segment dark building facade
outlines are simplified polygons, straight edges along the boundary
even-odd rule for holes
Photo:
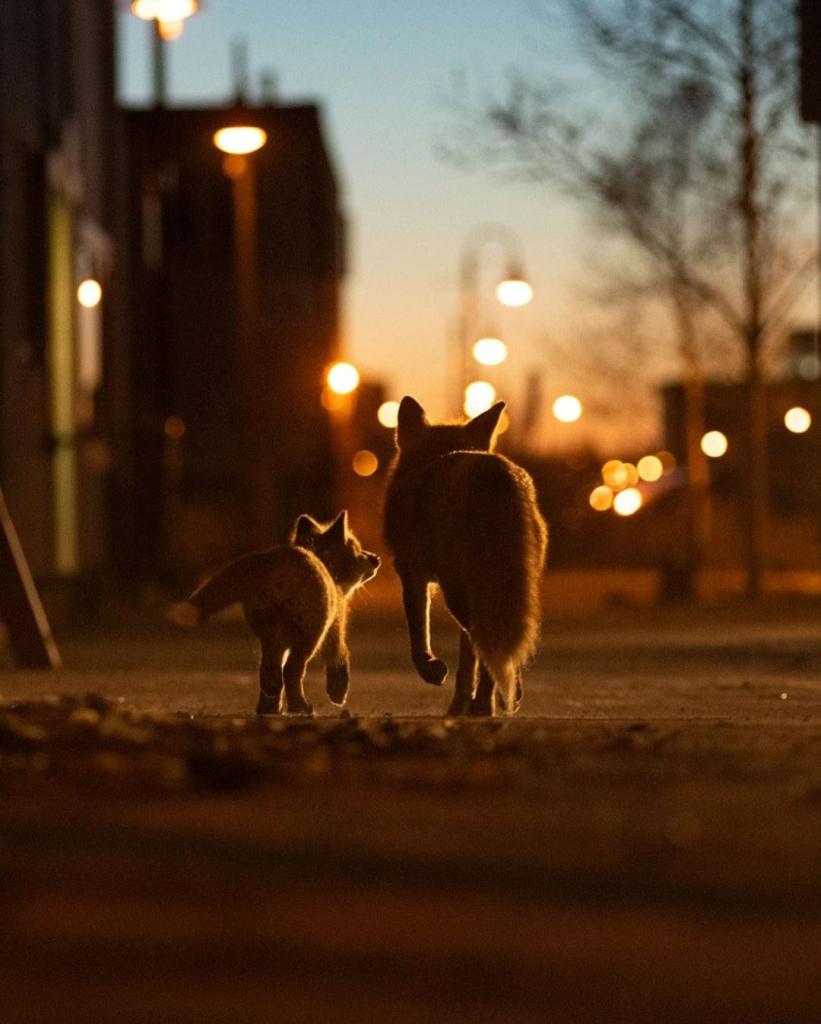
[[[133,550],[147,571],[164,565],[185,573],[206,568],[224,556],[280,539],[296,515],[307,509],[320,516],[332,510],[334,478],[329,416],[320,401],[324,371],[338,351],[339,289],[343,270],[338,190],[315,105],[262,107],[244,111],[220,109],[133,110],[126,113],[129,207],[123,248],[127,251],[133,377],[132,406],[137,435],[135,493],[137,532]],[[227,157],[214,146],[213,135],[238,117],[265,130],[267,144],[245,158]]]
[[[768,541],[769,564],[773,567],[814,567],[821,556],[821,380],[795,378],[769,382],[766,394],[768,422],[768,472],[770,527]],[[711,488],[714,507],[713,556],[724,563],[743,565],[744,495],[749,484],[748,387],[741,383],[708,383],[705,392],[705,431],[719,430],[726,436],[728,444],[725,455],[709,460]],[[664,417],[664,443],[680,463],[685,463],[684,426],[684,393],[682,385],[669,385],[662,390]],[[795,433],[788,429],[784,417],[794,408],[804,409],[811,415],[811,425],[804,433]]]
[[[113,5],[93,0],[29,0],[0,3],[0,420],[0,481],[31,567],[39,580],[75,578],[94,572],[107,560],[110,538],[108,529],[111,474],[117,459],[118,433],[111,410],[120,361],[111,325],[114,312],[106,300],[115,251],[113,243],[117,170]],[[90,276],[103,284],[103,304],[93,309],[82,308],[76,298],[77,283]]]

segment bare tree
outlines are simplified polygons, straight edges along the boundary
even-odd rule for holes
[[[584,109],[567,84],[532,70],[510,72],[502,95],[456,87],[450,102],[455,130],[450,134],[449,154],[463,162],[501,167],[529,180],[555,186],[596,212],[600,225],[628,242],[642,258],[642,279],[623,282],[629,290],[640,286],[666,302],[674,324],[688,399],[687,447],[694,561],[706,509],[706,468],[700,450],[699,407],[703,405],[703,354],[699,344],[699,322],[708,315],[723,326],[741,347],[749,396],[746,554],[749,592],[759,591],[765,556],[768,497],[766,396],[762,368],[765,343],[784,310],[800,269],[794,257],[796,184],[801,181],[802,136],[795,117],[796,34],[793,4],[788,0],[544,0],[535,6],[544,26],[558,13],[569,23],[588,69],[607,83],[608,92],[598,91],[597,110]],[[608,130],[607,121],[619,121],[617,134]]]

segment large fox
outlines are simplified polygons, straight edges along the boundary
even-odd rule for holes
[[[326,662],[327,693],[334,704],[345,705],[349,682],[349,654],[346,641],[347,604],[353,591],[376,574],[380,561],[377,555],[363,550],[348,526],[347,513],[343,511],[331,524],[322,524],[305,514],[296,521],[288,544],[239,557],[209,578],[172,614],[177,621],[188,625],[203,620],[234,603],[241,603],[248,625],[261,642],[260,687],[257,714],[278,714],[282,709],[282,693],[284,687],[288,714],[311,715],[314,709],[304,696],[303,684],[307,662],[319,651]]]
[[[533,481],[523,469],[493,450],[498,421],[505,405],[501,402],[465,424],[430,424],[421,405],[409,396],[400,403],[396,439],[398,452],[392,467],[385,499],[384,534],[402,584],[412,660],[423,680],[434,685],[442,685],[448,667],[430,651],[429,606],[431,584],[439,585],[450,613],[462,629],[455,692],[447,714],[493,715],[499,707],[513,713],[521,697],[521,668],[535,648],[540,622],[540,586],[546,553],[547,529],[537,505]]]

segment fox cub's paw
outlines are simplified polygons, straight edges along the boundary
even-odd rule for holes
[[[428,660],[418,662],[416,666],[421,678],[426,682],[435,686],[441,686],[446,678],[448,673],[447,665],[443,661],[433,658],[426,659]]]
[[[349,684],[349,669],[347,665],[340,665],[338,666],[328,666],[326,673],[326,687],[329,699],[337,706],[343,706],[346,701]]]

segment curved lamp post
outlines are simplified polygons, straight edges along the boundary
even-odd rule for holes
[[[462,245],[459,269],[460,300],[458,340],[458,392],[455,405],[457,414],[462,414],[465,391],[469,381],[469,361],[477,336],[478,285],[480,258],[488,245],[495,244],[503,249],[506,261],[506,274],[495,290],[499,301],[508,306],[523,306],[531,300],[533,291],[524,274],[523,248],[519,236],[507,226],[499,223],[488,223],[476,226],[467,233]],[[504,347],[499,339],[482,339],[492,341]]]

